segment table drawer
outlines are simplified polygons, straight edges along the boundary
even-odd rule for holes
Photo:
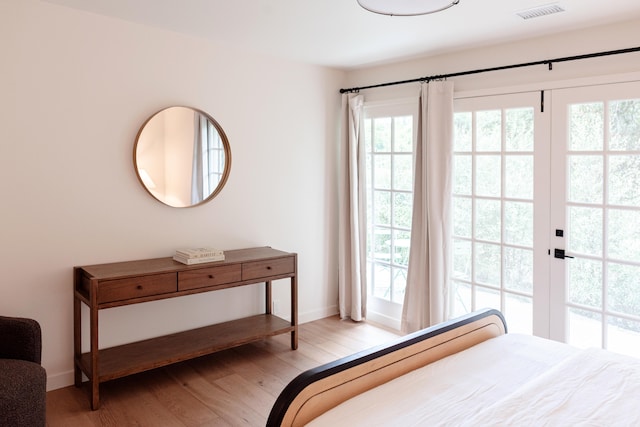
[[[98,291],[98,303],[104,303],[169,293],[177,291],[177,277],[176,273],[166,273],[130,278],[100,281]]]
[[[186,290],[213,286],[242,281],[241,268],[240,264],[235,264],[231,265],[226,265],[178,272],[178,287],[181,291]]]
[[[294,257],[288,257],[284,258],[281,258],[270,260],[242,263],[242,279],[247,280],[258,279],[264,277],[277,276],[292,273],[294,272]]]

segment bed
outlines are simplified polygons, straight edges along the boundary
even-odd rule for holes
[[[277,399],[268,418],[267,426],[426,426],[484,426],[497,425],[542,426],[547,425],[640,426],[640,360],[599,349],[581,350],[565,344],[532,336],[507,333],[506,321],[499,311],[487,309],[402,337],[390,344],[355,354],[304,372],[289,383]]]

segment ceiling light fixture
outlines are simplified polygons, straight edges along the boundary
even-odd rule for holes
[[[460,0],[357,0],[358,4],[365,9],[371,12],[384,15],[395,16],[413,16],[429,14],[445,10],[459,3]]]

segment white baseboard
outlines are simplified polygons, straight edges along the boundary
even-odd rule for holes
[[[47,391],[51,391],[73,385],[74,383],[74,371],[70,370],[64,372],[52,375],[47,375]]]
[[[373,322],[374,322],[392,329],[400,331],[401,327],[401,320],[393,318],[376,312],[368,311],[367,314],[367,320]]]
[[[307,323],[312,321],[317,320],[336,315],[338,314],[338,309],[337,304],[333,306],[327,307],[298,314],[298,323],[300,324]]]

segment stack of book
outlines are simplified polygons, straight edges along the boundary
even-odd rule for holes
[[[203,248],[180,249],[176,250],[175,254],[173,257],[174,260],[187,265],[205,263],[217,261],[221,261],[225,259],[224,252],[221,250],[209,247],[201,247]]]

